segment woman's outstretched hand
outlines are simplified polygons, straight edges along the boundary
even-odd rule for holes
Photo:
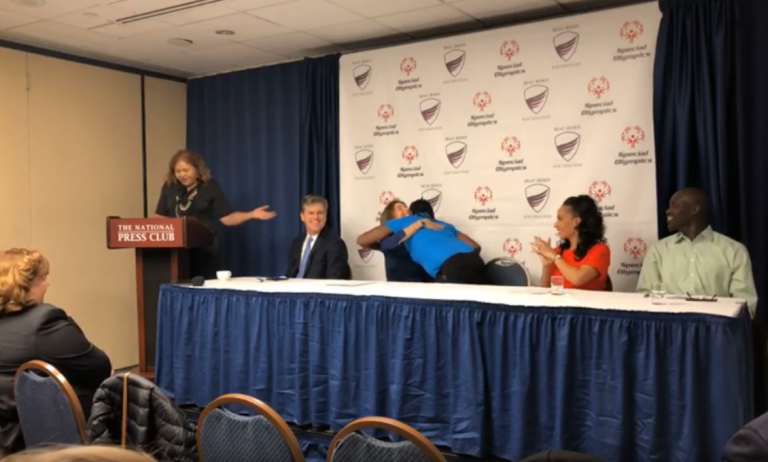
[[[270,220],[276,216],[276,212],[269,210],[269,205],[265,205],[254,209],[251,213],[251,218],[259,220]]]

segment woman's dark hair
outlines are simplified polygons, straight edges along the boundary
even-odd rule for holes
[[[413,215],[425,215],[434,221],[435,215],[434,210],[431,204],[428,200],[422,198],[416,200],[411,203],[409,209]]]
[[[573,215],[582,219],[576,228],[578,235],[578,244],[574,250],[575,260],[581,260],[594,245],[606,242],[604,219],[593,198],[587,195],[571,196],[564,201],[563,206],[569,207]],[[570,248],[570,241],[566,239],[561,242],[560,247],[563,251]]]

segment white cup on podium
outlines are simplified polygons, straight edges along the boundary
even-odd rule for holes
[[[230,279],[232,275],[231,271],[217,271],[216,275],[218,280],[221,281],[226,281]]]

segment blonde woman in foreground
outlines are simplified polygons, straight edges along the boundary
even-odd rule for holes
[[[117,447],[95,446],[74,446],[71,447],[25,451],[2,459],[3,462],[153,462],[156,460],[146,454]]]
[[[0,253],[0,454],[10,454],[20,451],[25,447],[14,398],[13,379],[18,368],[28,361],[41,360],[54,366],[68,381],[78,396],[87,420],[94,394],[101,383],[111,375],[111,364],[107,355],[89,341],[74,320],[63,310],[44,301],[49,282],[50,264],[40,252],[24,249],[10,249]]]

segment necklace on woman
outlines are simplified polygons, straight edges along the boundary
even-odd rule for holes
[[[193,200],[198,193],[198,189],[196,187],[189,195],[183,203],[181,201],[181,197],[177,195],[176,197],[177,209],[177,217],[180,211],[184,212],[188,210],[191,205]]]

